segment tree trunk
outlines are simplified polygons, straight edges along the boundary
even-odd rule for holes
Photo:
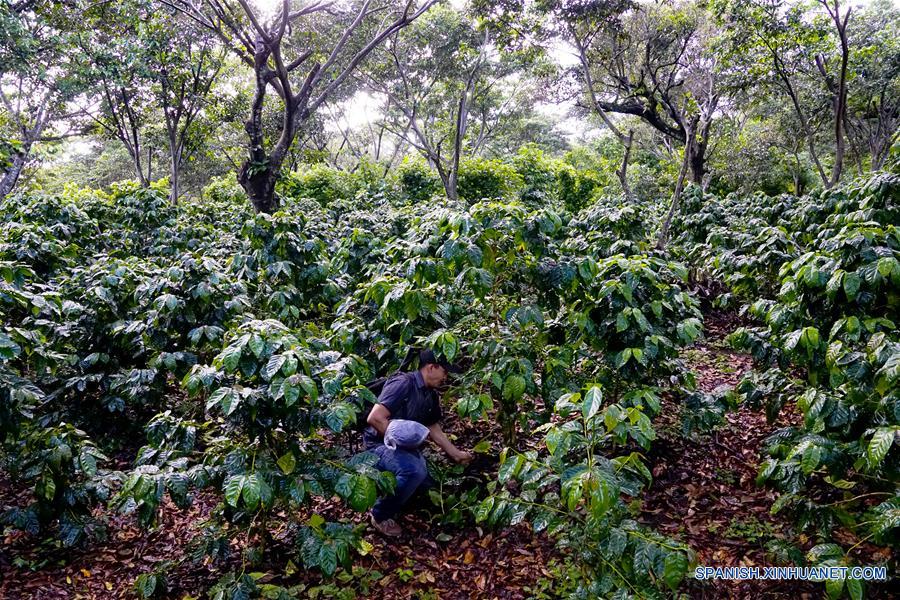
[[[783,63],[775,50],[770,49],[777,74],[784,84],[785,90],[791,101],[805,137],[807,141],[810,156],[825,187],[829,188],[829,180],[819,159],[815,146],[812,130],[804,112],[800,105],[799,100],[788,75]]]
[[[279,204],[275,195],[275,185],[279,173],[275,168],[271,167],[250,174],[250,162],[246,161],[242,167],[237,180],[246,192],[256,212],[261,213],[272,214],[278,210]]]
[[[714,96],[704,112],[692,120],[690,129],[686,130],[686,140],[690,137],[690,142],[686,147],[690,152],[691,182],[701,186],[704,186],[704,177],[707,173],[706,166],[707,152],[709,145],[709,137],[712,124],[712,114],[718,102],[718,96]]]
[[[694,151],[691,147],[694,142],[693,132],[696,125],[696,117],[686,133],[687,144],[684,151],[684,158],[675,189],[670,207],[661,227],[657,243],[657,248],[661,250],[664,249],[668,241],[669,230],[675,213],[677,211],[684,185],[684,182],[688,168],[691,163],[691,157]]]
[[[15,153],[12,157],[10,167],[3,172],[2,180],[0,178],[0,198],[5,197],[12,192],[23,169],[31,146],[27,146],[24,150]]]
[[[448,199],[452,201],[457,201],[459,197],[458,196],[458,170],[453,170],[449,175],[446,182],[445,186],[445,190],[447,194]]]
[[[501,428],[501,435],[504,445],[508,447],[515,447],[517,439],[516,418],[517,411],[515,403],[508,405],[502,398],[500,404],[501,408],[498,415]]]
[[[180,172],[179,159],[175,156],[173,156],[171,161],[170,170],[170,192],[169,199],[172,204],[176,204],[179,197],[179,176]]]
[[[847,74],[849,55],[849,44],[846,29],[851,10],[848,9],[843,21],[841,22],[837,1],[835,1],[835,12],[833,16],[839,34],[841,49],[841,67],[835,104],[835,120],[836,152],[834,165],[831,178],[831,186],[835,186],[841,179],[845,149],[845,141],[844,128],[847,98]]]
[[[457,183],[458,179],[458,175],[456,171],[452,170],[448,172],[439,156],[429,156],[428,161],[437,172],[445,191],[447,198],[452,201],[458,200]]]
[[[703,142],[692,141],[686,145],[686,152],[688,153],[687,160],[689,161],[691,176],[691,182],[702,186],[705,170],[705,154],[706,144]]]
[[[620,168],[615,172],[618,178],[622,187],[624,196],[627,201],[633,198],[627,179],[627,171],[630,160],[630,156],[632,147],[633,135],[633,130],[629,130],[627,134],[620,139],[623,145],[623,157]]]
[[[176,204],[179,197],[179,178],[183,152],[183,144],[179,143],[177,133],[178,123],[178,119],[171,120],[167,118],[168,139],[170,160],[170,190],[169,199],[172,204]]]

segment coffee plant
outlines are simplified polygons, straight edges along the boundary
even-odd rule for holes
[[[729,338],[734,347],[750,352],[760,369],[747,375],[736,387],[737,397],[752,406],[762,406],[772,423],[786,407],[796,407],[802,416],[800,423],[778,429],[768,438],[767,457],[761,463],[757,483],[774,486],[781,492],[772,512],[789,511],[797,517],[799,525],[814,532],[820,542],[807,553],[811,564],[853,564],[853,551],[867,541],[888,545],[896,544],[898,521],[896,484],[900,467],[895,440],[900,430],[898,309],[900,305],[900,235],[895,227],[900,180],[895,175],[883,175],[844,188],[766,204],[760,196],[741,201],[733,197],[710,209],[726,216],[729,225],[708,230],[707,245],[691,258],[724,279],[734,294],[748,302],[746,309],[756,324],[738,329]],[[844,592],[859,598],[864,584],[847,581],[828,582],[827,593],[834,598]],[[834,533],[839,526],[851,530],[859,542],[843,545]],[[694,225],[684,228],[685,240],[703,233]],[[756,239],[741,240],[751,232]],[[736,225],[739,215],[745,226]]]
[[[289,520],[278,540],[296,564],[339,578],[354,573],[356,556],[372,551],[361,525],[315,513],[321,501],[333,499],[362,514],[395,485],[392,475],[376,470],[376,458],[344,443],[372,395],[364,384],[396,370],[413,346],[466,366],[444,392],[444,411],[490,432],[474,448],[487,473],[434,463],[428,519],[448,528],[503,527],[526,522],[558,543],[577,597],[663,597],[679,593],[696,560],[694,550],[639,523],[636,506],[652,481],[655,420],[670,405],[679,410],[683,435],[696,436],[717,426],[739,405],[765,411],[772,422],[796,407],[800,420],[772,433],[761,461],[758,480],[781,493],[772,510],[792,514],[815,542],[807,551],[810,564],[847,564],[857,548],[835,533],[842,526],[861,544],[897,544],[900,341],[896,333],[900,283],[900,234],[896,231],[898,178],[889,174],[808,196],[716,196],[689,187],[669,251],[657,250],[653,228],[666,208],[655,201],[610,197],[599,175],[528,147],[506,164],[501,159],[464,161],[460,174],[460,200],[422,208],[441,186],[423,163],[407,162],[386,181],[371,164],[351,175],[320,165],[283,178],[280,211],[253,215],[242,191],[221,178],[208,186],[202,204],[169,202],[163,188],[121,183],[105,191],[67,187],[63,196],[24,195],[0,205],[4,218],[0,249],[0,460],[28,493],[1,512],[3,526],[75,546],[103,535],[105,508],[131,516],[144,528],[159,527],[166,501],[184,510],[206,493],[218,502],[182,557],[137,579],[134,590],[143,597],[165,594],[168,574],[185,560],[234,565],[233,549],[242,544],[241,570],[227,572],[210,591],[212,597],[293,597],[304,589],[271,585],[257,569],[271,560],[274,524]],[[720,285],[716,305],[744,306],[745,322],[729,339],[757,362],[733,390],[699,391],[681,353],[704,336],[700,298],[691,287]],[[828,593],[858,595],[858,583],[830,584]]]

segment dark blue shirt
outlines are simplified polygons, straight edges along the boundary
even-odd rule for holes
[[[430,426],[436,423],[441,419],[442,415],[439,399],[435,391],[426,386],[420,372],[418,370],[408,373],[399,373],[391,377],[385,384],[378,398],[378,403],[383,405],[390,413],[390,419],[404,419],[418,422],[426,426]],[[370,425],[364,431],[364,444],[367,450],[383,444],[383,436]]]

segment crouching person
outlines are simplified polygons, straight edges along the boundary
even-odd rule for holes
[[[371,520],[374,527],[384,535],[399,536],[403,531],[394,519],[412,495],[428,478],[427,466],[420,447],[428,437],[454,461],[465,464],[472,460],[472,454],[458,449],[447,437],[439,425],[442,415],[438,394],[434,391],[443,384],[450,372],[458,373],[462,370],[442,359],[438,361],[432,351],[425,350],[419,353],[419,370],[397,373],[387,381],[367,419],[368,426],[364,433],[365,448],[380,458],[375,468],[393,473],[396,480],[395,494],[378,499],[371,512]],[[389,431],[391,421],[399,421]]]

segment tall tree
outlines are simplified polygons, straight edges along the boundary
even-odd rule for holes
[[[272,212],[278,208],[275,186],[287,155],[300,129],[313,112],[334,93],[368,55],[394,33],[410,24],[436,1],[428,0],[417,9],[412,0],[399,5],[392,2],[377,3],[370,0],[342,3],[319,0],[298,7],[290,0],[284,0],[272,16],[267,17],[248,0],[205,0],[194,2],[187,0],[159,0],[160,4],[184,15],[216,34],[235,55],[254,71],[255,91],[245,128],[248,138],[248,155],[239,172],[238,179],[258,212]],[[282,121],[274,135],[268,136],[263,119],[264,104],[270,91],[275,93],[282,109]]]
[[[490,30],[477,31],[470,19],[452,8],[444,6],[433,10],[413,26],[392,36],[380,54],[378,62],[373,61],[359,73],[365,84],[389,100],[386,112],[387,127],[403,142],[416,149],[437,172],[449,199],[456,200],[460,163],[465,156],[479,154],[498,129],[502,121],[515,107],[515,90],[509,89],[512,74],[519,70],[515,57],[509,54],[501,58],[491,40]]]
[[[687,149],[690,165],[689,174],[692,181],[701,183],[706,172],[706,152],[721,94],[718,85],[715,55],[710,50],[710,41],[715,33],[702,3],[687,1],[639,3],[628,0],[582,0],[575,2],[560,0],[502,0],[498,3],[478,0],[476,6],[479,13],[507,29],[506,42],[517,45],[528,39],[550,51],[560,42],[571,47],[578,58],[576,74],[582,85],[585,107],[597,115],[623,146],[623,160],[617,173],[625,193],[629,194],[627,172],[634,134],[612,115],[628,115],[638,118],[672,142]],[[695,115],[699,115],[698,126],[689,131],[688,125]]]
[[[769,90],[775,90],[788,101],[796,116],[800,131],[806,142],[808,152],[824,187],[831,187],[835,169],[830,178],[820,157],[818,127],[827,117],[828,103],[823,94],[820,69],[815,65],[815,57],[821,57],[827,50],[828,31],[821,23],[810,19],[805,4],[789,5],[783,0],[723,0],[712,4],[727,33],[728,46],[723,46],[723,59],[729,63],[729,69],[738,78],[765,94]],[[832,110],[840,108],[832,94]],[[835,134],[842,130],[835,121]]]
[[[600,47],[595,51],[608,59],[592,62],[589,67],[596,69],[594,77],[602,93],[597,103],[603,111],[636,116],[667,138],[684,146],[690,181],[702,185],[706,171],[706,153],[709,147],[711,133],[721,97],[715,56],[711,49],[710,41],[715,34],[702,6],[689,2],[674,2],[662,4],[643,5],[623,15],[621,28],[614,29],[605,37],[592,41]]]
[[[851,53],[849,67],[852,83],[848,90],[847,119],[847,131],[850,144],[855,150],[859,172],[864,171],[863,158],[867,155],[869,166],[872,170],[882,169],[892,146],[900,139],[900,8],[890,0],[880,0],[861,8],[849,26],[849,46],[855,50]]]
[[[3,66],[0,76],[0,198],[11,193],[30,158],[35,145],[42,140],[57,139],[68,132],[49,132],[65,115],[67,101],[77,93],[79,84],[71,66],[77,50],[72,41],[72,28],[76,25],[70,22],[60,6],[53,2],[0,0],[0,62]]]
[[[142,31],[150,72],[153,96],[163,115],[169,158],[170,199],[174,202],[179,198],[180,174],[186,162],[205,139],[200,122],[201,113],[208,104],[210,91],[224,64],[225,51],[212,34],[189,23],[177,23],[185,18],[179,14],[174,25],[169,19],[163,19],[157,14],[149,19]]]
[[[82,98],[80,114],[95,126],[95,131],[102,136],[119,141],[130,156],[135,174],[142,187],[149,186],[152,176],[154,146],[147,143],[147,127],[159,118],[152,89],[153,81],[147,41],[142,33],[147,31],[149,15],[147,3],[140,0],[127,0],[123,2],[88,4],[80,15],[86,25],[78,39],[83,59],[80,68],[82,77],[91,83],[91,91]]]
[[[842,16],[839,0],[819,0],[820,4],[825,8],[831,20],[834,24],[839,43],[840,55],[838,71],[836,81],[834,74],[828,70],[825,55],[817,54],[815,60],[819,71],[826,83],[828,89],[832,96],[832,107],[834,119],[835,143],[835,157],[829,186],[834,186],[839,182],[842,174],[846,147],[845,132],[845,127],[847,112],[847,81],[850,50],[847,29],[852,10],[849,6]]]

